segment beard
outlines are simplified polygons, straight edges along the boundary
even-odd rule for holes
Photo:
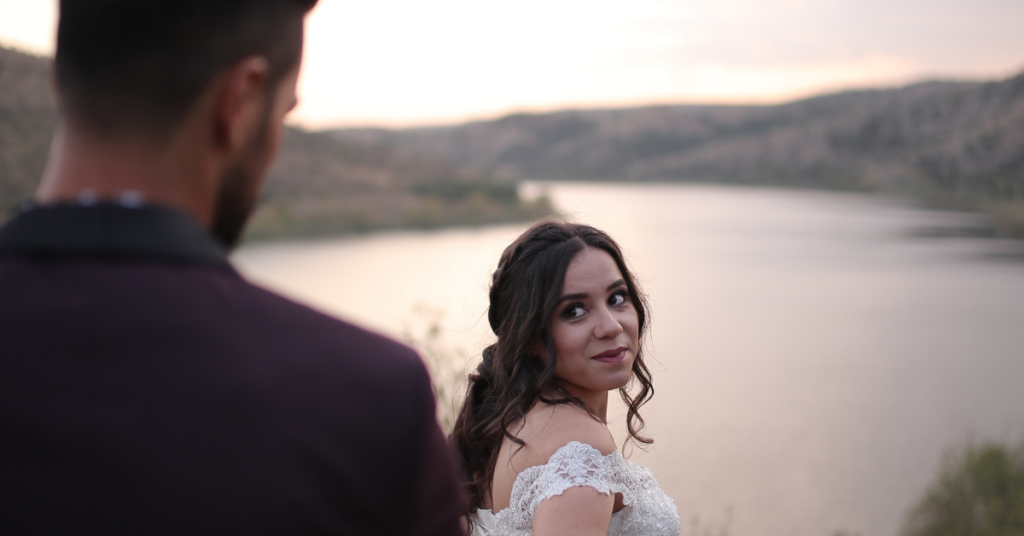
[[[217,195],[210,231],[214,238],[218,240],[224,248],[230,251],[238,245],[247,221],[255,209],[262,176],[265,171],[270,149],[268,146],[270,113],[269,108],[256,134],[237,160],[226,168],[220,182],[221,186]]]

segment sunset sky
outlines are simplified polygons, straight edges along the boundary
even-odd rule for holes
[[[308,22],[305,62],[300,83],[301,102],[291,121],[309,127],[366,125],[409,126],[495,117],[509,112],[676,102],[703,103],[774,103],[835,89],[898,84],[929,78],[999,78],[1024,70],[1024,0],[528,0],[506,1],[470,0],[321,0]],[[56,2],[48,0],[0,0],[0,44],[44,54],[52,53]]]

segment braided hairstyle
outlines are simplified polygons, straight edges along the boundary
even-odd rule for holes
[[[471,501],[467,517],[479,508],[490,487],[502,441],[507,438],[521,447],[526,443],[509,431],[510,426],[522,419],[538,400],[550,404],[583,403],[575,398],[552,399],[543,395],[555,387],[553,380],[558,357],[547,325],[557,306],[568,265],[574,256],[588,246],[601,249],[610,254],[626,282],[628,293],[637,312],[641,343],[632,366],[633,376],[628,384],[619,388],[620,396],[627,406],[627,426],[630,439],[648,445],[654,441],[640,434],[645,424],[638,409],[654,395],[651,376],[643,358],[642,343],[647,324],[648,308],[645,298],[626,265],[619,247],[606,233],[587,225],[547,220],[535,224],[504,250],[492,278],[489,296],[488,321],[498,340],[483,351],[482,362],[468,378],[468,390],[451,434],[451,439],[464,471],[465,484]],[[529,345],[536,335],[545,345],[550,358],[546,363],[529,352]],[[635,384],[640,385],[635,394],[629,394]]]

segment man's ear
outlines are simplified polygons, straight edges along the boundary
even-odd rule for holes
[[[233,152],[242,149],[260,127],[270,93],[268,89],[269,63],[263,56],[252,56],[241,60],[223,75],[216,98],[214,112],[216,142],[226,151]]]

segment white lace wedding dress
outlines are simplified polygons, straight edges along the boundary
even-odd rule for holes
[[[649,469],[625,460],[618,451],[605,456],[592,446],[573,441],[557,450],[545,464],[527,468],[518,475],[513,485],[509,506],[494,514],[489,510],[481,509],[474,513],[474,528],[472,536],[527,536],[531,534],[534,513],[543,500],[559,495],[573,486],[587,486],[605,494],[622,493],[624,508],[612,514],[608,536],[678,536],[681,530],[680,519],[673,501],[660,488]]]

